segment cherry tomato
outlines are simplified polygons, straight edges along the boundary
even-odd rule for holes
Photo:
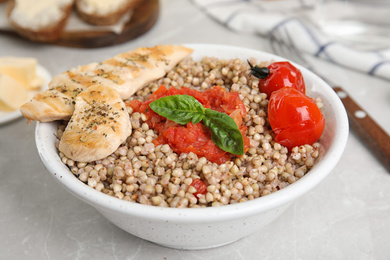
[[[296,89],[304,94],[306,93],[304,80],[302,74],[299,69],[298,69],[290,63],[286,61],[281,62],[275,62],[269,65],[267,68],[263,67],[253,66],[249,63],[251,70],[251,74],[260,79],[259,84],[259,88],[261,92],[266,93],[269,99],[273,92],[283,87],[291,87]]]
[[[292,147],[308,144],[313,144],[321,137],[325,124],[325,119],[321,111],[316,104],[314,100],[303,94],[294,88],[289,87],[285,87],[272,93],[268,106],[268,115],[270,124],[272,129],[276,135],[275,141],[286,147],[291,151]]]
[[[196,198],[198,198],[198,194],[206,194],[207,190],[207,185],[201,180],[197,178],[196,178],[192,180],[191,186],[192,186],[198,191],[193,194]]]

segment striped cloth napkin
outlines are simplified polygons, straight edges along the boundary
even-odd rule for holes
[[[286,33],[282,33],[287,31],[294,42],[301,50],[343,66],[375,76],[390,80],[390,48],[378,50],[362,50],[351,45],[330,38],[319,30],[310,20],[310,14],[313,9],[313,4],[315,0],[281,0],[277,1],[263,0],[192,0],[192,2],[214,19],[224,25],[231,29],[239,32],[257,34],[266,37],[275,37],[280,41],[288,41]]]

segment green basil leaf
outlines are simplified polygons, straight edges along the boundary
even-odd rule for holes
[[[181,125],[185,125],[190,122],[194,124],[200,122],[203,118],[205,109],[202,104],[193,97],[188,95],[174,95],[161,98],[150,103],[149,105],[152,110],[158,114],[171,120]]]
[[[205,116],[203,119],[205,126],[209,128],[212,134],[211,138],[214,143],[220,148],[225,151],[237,155],[244,155],[244,148],[243,137],[235,121],[229,115],[207,108],[205,111]]]
[[[197,115],[196,113],[192,119],[192,123],[195,124],[200,122],[204,117],[204,113],[200,114],[199,112]]]

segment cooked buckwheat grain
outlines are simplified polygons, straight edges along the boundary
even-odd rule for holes
[[[177,155],[167,144],[155,147],[152,141],[159,135],[145,123],[146,115],[137,112],[133,113],[132,109],[128,106],[133,133],[113,154],[104,159],[88,163],[75,162],[67,158],[63,154],[59,153],[62,160],[80,180],[95,189],[120,199],[143,204],[165,207],[199,207],[218,206],[243,202],[267,195],[277,191],[299,180],[311,169],[319,155],[319,143],[297,147],[293,148],[291,153],[284,147],[273,140],[273,133],[268,123],[267,114],[268,99],[265,93],[259,93],[258,84],[258,79],[248,75],[249,69],[247,62],[239,59],[225,60],[210,57],[206,57],[199,61],[188,59],[179,64],[163,78],[156,81],[139,91],[129,99],[143,101],[161,85],[168,87],[188,87],[202,91],[215,85],[219,85],[229,91],[238,92],[240,97],[247,109],[247,115],[243,120],[248,128],[246,134],[250,140],[250,147],[246,154],[220,165],[210,162],[205,157],[200,158],[194,153]],[[191,184],[194,178],[200,178],[208,185],[206,194],[193,195],[198,191]],[[58,137],[60,139],[66,125],[60,125],[58,129]],[[316,99],[317,104],[321,107],[321,100]],[[256,64],[256,60],[250,59],[251,64]]]

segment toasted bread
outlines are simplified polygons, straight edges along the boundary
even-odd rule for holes
[[[18,34],[32,41],[43,42],[54,42],[61,36],[74,4],[74,0],[12,0],[8,2],[7,11],[8,20]]]
[[[90,24],[102,26],[105,25],[111,25],[115,24],[126,14],[130,12],[140,1],[138,0],[75,0],[75,6],[78,14],[81,19]]]

